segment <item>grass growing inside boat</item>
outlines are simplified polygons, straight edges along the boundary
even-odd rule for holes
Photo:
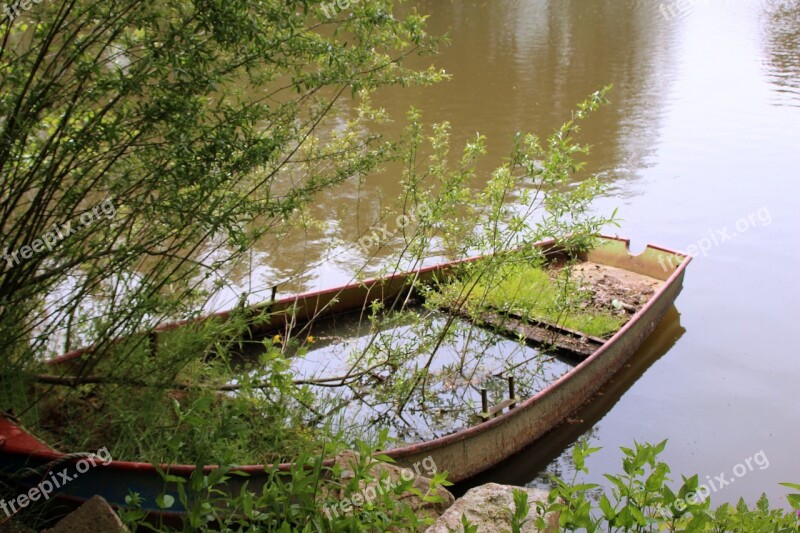
[[[451,300],[458,295],[466,294],[467,308],[474,313],[486,308],[494,308],[503,312],[512,312],[536,320],[579,331],[592,336],[605,338],[610,336],[625,324],[625,319],[607,310],[593,305],[591,286],[573,277],[568,266],[557,270],[543,267],[537,262],[520,257],[519,259],[507,260],[495,268],[478,268],[473,275],[441,288],[443,295]]]
[[[162,463],[212,464],[255,464],[289,461],[299,453],[337,453],[326,443],[346,440],[327,427],[312,406],[314,398],[308,387],[294,384],[284,346],[269,339],[223,343],[221,339],[232,339],[244,332],[243,326],[234,315],[226,324],[207,322],[172,331],[160,337],[154,353],[147,349],[146,336],[132,336],[99,361],[86,360],[87,364],[75,383],[62,383],[57,386],[36,380],[37,375],[60,377],[63,370],[40,365],[22,379],[29,380],[24,394],[8,400],[24,425],[57,449],[68,451],[97,449],[106,445],[115,459]],[[241,348],[242,342],[258,343],[262,351],[258,357],[247,359],[240,357],[234,348]],[[290,350],[297,353],[300,347],[293,345]],[[202,339],[210,339],[216,343],[210,345]],[[237,390],[224,390],[234,384]]]
[[[301,407],[288,398],[276,401],[269,395],[251,389],[228,393],[217,392],[213,385],[182,390],[121,384],[93,384],[51,391],[40,389],[43,394],[34,428],[39,435],[56,448],[62,450],[91,450],[108,445],[115,459],[162,463],[197,464],[259,464],[290,461],[298,452],[320,453],[325,429],[310,427]]]

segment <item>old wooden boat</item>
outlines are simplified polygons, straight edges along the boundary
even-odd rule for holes
[[[556,426],[588,400],[636,353],[638,347],[654,330],[681,291],[686,267],[692,258],[685,254],[650,245],[639,255],[630,254],[628,240],[603,236],[599,245],[580,259],[653,280],[656,288],[649,300],[610,338],[601,342],[593,352],[549,386],[530,397],[512,402],[475,425],[439,438],[382,451],[403,466],[412,467],[428,458],[441,470],[447,470],[451,481],[458,482],[479,474],[525,448]],[[289,314],[296,323],[359,310],[375,300],[388,301],[400,298],[412,289],[410,280],[419,283],[446,276],[473,259],[436,265],[343,287],[279,299],[268,304],[272,319],[261,327],[266,331],[282,329]],[[165,483],[159,469],[174,476],[188,478],[197,468],[193,465],[161,465],[113,460],[103,465],[88,469],[53,491],[53,497],[79,502],[99,493],[115,506],[126,507],[125,498],[131,491],[142,495],[142,508],[153,513],[166,514],[155,505],[157,495],[176,491],[173,483]],[[27,432],[10,418],[0,415],[0,475],[17,486],[20,492],[36,486],[54,472],[69,468],[74,473],[82,457],[57,451]],[[246,479],[251,489],[269,481],[264,465],[249,465],[236,468],[247,477],[235,476],[228,482],[230,491],[236,493]],[[78,350],[55,359],[51,364],[62,367],[77,363],[85,350]],[[159,337],[187,323],[179,322],[163,326],[150,333],[154,347]],[[559,252],[552,240],[535,244],[555,254]],[[177,503],[169,512],[179,513],[184,509]],[[277,466],[280,471],[289,471],[291,464]],[[223,320],[228,314],[220,313],[212,316]],[[203,468],[207,472],[217,468],[211,465]]]

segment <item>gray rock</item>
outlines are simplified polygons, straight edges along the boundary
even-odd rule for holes
[[[45,533],[125,533],[129,531],[122,523],[116,513],[102,497],[94,496],[85,502],[77,509],[58,522],[54,527],[43,531]]]
[[[462,532],[462,514],[466,516],[470,523],[478,528],[478,533],[511,531],[511,513],[514,509],[513,494],[514,489],[523,490],[528,493],[528,503],[530,508],[529,521],[523,526],[522,531],[526,533],[540,532],[532,522],[538,517],[535,502],[540,501],[547,501],[548,494],[545,490],[489,483],[471,489],[462,497],[457,500],[437,521],[434,525],[427,529],[425,533],[439,533]],[[557,531],[558,516],[552,513],[544,518],[549,527],[544,531]]]

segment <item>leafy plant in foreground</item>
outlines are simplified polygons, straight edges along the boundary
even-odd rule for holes
[[[387,479],[385,470],[375,477],[375,460],[370,453],[372,446],[357,442],[357,462],[344,469],[339,463],[331,467],[324,466],[321,458],[302,453],[286,472],[276,466],[268,467],[266,481],[258,487],[245,476],[239,492],[231,494],[228,484],[231,479],[243,475],[230,466],[204,473],[199,466],[188,478],[163,474],[165,484],[170,490],[159,496],[156,503],[164,510],[186,510],[182,531],[251,531],[255,532],[326,531],[422,531],[433,521],[417,514],[400,496],[410,493],[419,497],[422,502],[438,503],[437,487],[449,485],[445,473],[435,473],[425,492],[415,488],[413,479]],[[131,494],[128,499],[132,507],[119,513],[128,526],[135,530],[167,532],[177,530],[162,523],[151,524],[141,510],[142,496]],[[363,494],[370,484],[374,489],[361,505],[348,506],[346,511],[336,505],[343,500],[349,500],[355,494]]]
[[[682,477],[682,483],[677,493],[669,486],[669,466],[657,458],[666,446],[666,440],[656,445],[635,443],[633,448],[623,448],[622,474],[603,474],[612,484],[611,490],[596,496],[599,485],[591,483],[576,483],[579,474],[588,472],[585,463],[586,458],[600,449],[590,447],[586,441],[578,442],[572,450],[576,471],[571,483],[555,477],[547,503],[536,503],[539,512],[559,512],[558,523],[562,531],[624,531],[649,532],[666,531],[759,533],[763,532],[786,533],[799,531],[797,512],[800,507],[800,494],[791,494],[787,497],[795,512],[787,512],[782,509],[772,509],[764,494],[752,509],[742,500],[735,506],[725,503],[712,510],[710,499],[703,498],[698,489],[698,476]],[[537,527],[545,527],[544,517],[536,518]],[[783,483],[788,487],[800,490],[800,484]]]

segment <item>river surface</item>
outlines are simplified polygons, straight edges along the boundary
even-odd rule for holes
[[[572,478],[571,449],[576,439],[586,436],[603,449],[588,461],[588,481],[607,484],[601,473],[621,470],[621,446],[670,439],[663,457],[672,467],[672,478],[695,473],[710,486],[714,503],[756,500],[764,491],[775,505],[788,506],[780,481],[800,482],[800,360],[797,341],[800,247],[800,0],[665,0],[426,0],[411,3],[428,14],[431,33],[448,33],[453,43],[438,56],[417,63],[443,66],[454,78],[432,88],[385,91],[374,99],[397,119],[395,134],[402,129],[404,112],[412,105],[422,110],[426,123],[448,120],[452,124],[454,150],[479,131],[488,137],[489,154],[481,168],[487,172],[502,161],[515,131],[531,131],[545,136],[568,117],[575,104],[603,85],[612,84],[611,103],[586,122],[581,140],[594,146],[587,165],[611,186],[596,208],[603,213],[618,207],[622,225],[606,232],[630,238],[633,252],[651,243],[696,253],[675,309],[599,400],[545,440],[483,476],[487,480],[544,487],[547,471]],[[257,250],[241,286],[262,287],[289,280],[282,290],[305,290],[348,282],[363,255],[355,243],[383,208],[389,207],[400,191],[398,173],[390,171],[321,197],[313,212],[326,226]],[[341,242],[331,247],[330,236]]]

